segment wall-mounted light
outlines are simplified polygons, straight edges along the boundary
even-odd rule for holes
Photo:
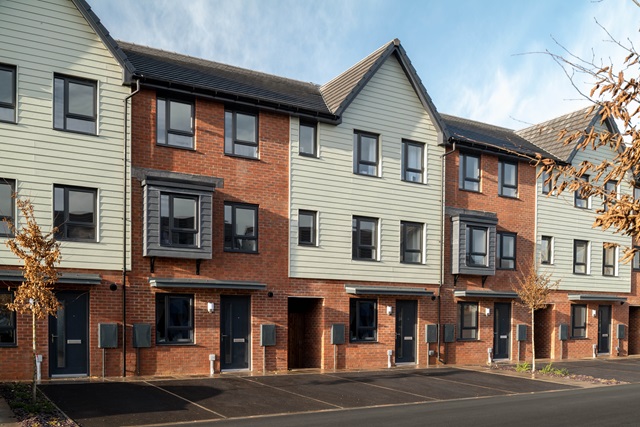
[[[485,307],[485,315],[488,316],[491,314],[491,309],[487,307],[486,309]]]
[[[386,306],[386,311],[387,315],[391,315],[392,313],[392,306]]]
[[[592,317],[596,318],[597,316],[597,312],[594,308],[592,311]]]
[[[215,304],[212,302],[208,302],[207,305],[207,310],[209,313],[213,313],[215,308]]]

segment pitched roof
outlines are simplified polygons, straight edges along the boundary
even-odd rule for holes
[[[253,105],[331,120],[337,119],[326,106],[318,85],[254,71],[167,51],[119,41],[117,41],[135,68],[137,76],[141,78],[143,84],[154,85],[159,88],[167,88],[235,102],[243,102]]]
[[[509,154],[523,154],[529,156],[535,156],[535,154],[539,154],[546,158],[558,159],[550,153],[538,147],[519,135],[511,129],[495,126],[480,122],[444,114],[440,114],[447,128],[451,140],[463,145],[474,146],[484,149],[502,152]]]
[[[587,108],[570,113],[518,131],[516,133],[537,146],[553,154],[565,162],[571,162],[575,152],[576,144],[569,145],[565,145],[563,140],[559,138],[559,133],[564,130],[571,132],[581,130],[586,130],[593,126],[600,117],[599,109],[595,108],[589,113],[590,106]]]

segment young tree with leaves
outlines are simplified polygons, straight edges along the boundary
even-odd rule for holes
[[[43,233],[34,216],[34,208],[30,199],[20,199],[16,197],[16,204],[24,220],[23,224],[19,226],[11,222],[7,223],[14,236],[5,243],[9,248],[23,263],[21,267],[24,280],[16,289],[13,302],[7,305],[8,309],[22,313],[31,313],[32,319],[32,343],[33,369],[32,400],[36,402],[37,359],[36,320],[45,318],[50,315],[55,316],[60,305],[52,289],[58,278],[57,268],[61,259],[59,244],[54,237],[55,228],[47,233]]]

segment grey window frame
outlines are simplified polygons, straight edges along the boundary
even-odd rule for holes
[[[194,344],[194,332],[195,328],[194,323],[195,318],[194,313],[195,299],[193,294],[156,293],[155,304],[156,338],[156,345],[177,345]],[[175,298],[188,299],[190,307],[189,314],[188,326],[170,326],[171,313],[170,310],[171,305],[170,302],[171,298]],[[173,330],[184,330],[189,332],[189,340],[184,340],[168,341],[168,333],[170,329]],[[158,314],[158,307],[162,303],[165,314],[163,329],[165,334],[164,340],[160,337],[161,329],[158,325],[160,321]]]
[[[424,224],[422,223],[405,221],[401,221],[401,257],[400,262],[406,264],[422,264],[424,256],[424,244],[423,240],[424,230]],[[420,247],[418,250],[412,249],[407,249],[405,243],[407,239],[407,227],[418,227],[420,232]],[[407,261],[407,253],[419,254],[419,261]]]
[[[640,246],[634,246],[635,252],[632,261],[632,270],[636,271],[640,271]]]
[[[607,247],[603,246],[606,244],[603,244],[602,268],[602,275],[609,277],[615,277],[617,269],[617,251],[615,246]],[[607,264],[606,262],[607,255],[607,251],[613,251],[613,264]],[[610,274],[608,273],[608,269],[611,269],[612,273]]]
[[[551,189],[552,183],[550,182],[546,182],[550,175],[546,172],[542,172],[541,175],[542,190],[542,194],[549,194],[551,193]]]
[[[305,210],[298,210],[298,245],[305,246],[317,246],[317,211]],[[312,224],[310,232],[310,240],[306,241],[302,240],[301,225],[300,217],[304,215],[312,218]]]
[[[573,274],[586,275],[589,273],[589,241],[575,239],[573,247]],[[578,262],[577,257],[577,249],[580,244],[585,244],[585,258],[586,258],[584,263]],[[584,265],[585,269],[584,273],[576,271],[576,267]]]
[[[239,109],[225,108],[225,120],[224,135],[225,139],[224,148],[224,154],[230,156],[251,159],[259,159],[260,155],[259,142],[259,113]],[[251,141],[239,140],[237,137],[237,115],[240,114],[253,117],[255,121],[255,141]],[[255,147],[256,151],[256,156],[250,156],[236,153],[236,145],[247,147]],[[231,151],[227,151],[226,139],[229,131],[231,131]],[[231,124],[232,129],[228,130],[226,125],[227,121],[227,114],[231,114],[232,117]]]
[[[163,243],[162,234],[165,229],[162,225],[162,210],[160,207],[160,245],[165,247],[195,248],[199,247],[200,235],[200,214],[201,210],[200,203],[200,197],[197,195],[191,195],[178,193],[174,193],[165,191],[160,191],[160,203],[162,207],[162,197],[165,196],[169,197],[169,225],[166,229],[169,234],[169,240],[173,242],[173,237],[174,233],[186,233],[194,235],[194,244],[185,244]],[[173,226],[174,220],[174,206],[172,202],[175,198],[193,200],[196,202],[195,216],[194,221],[195,228],[191,229],[181,228]]]
[[[516,270],[517,250],[517,234],[509,232],[498,232],[497,235],[496,248],[497,260],[496,265],[496,269],[505,270]],[[513,257],[504,256],[503,251],[504,247],[502,239],[506,237],[513,238]],[[513,261],[513,267],[502,267],[502,260]]]
[[[247,253],[252,254],[257,254],[259,251],[259,207],[258,205],[229,202],[225,202],[223,207],[231,207],[232,216],[231,221],[231,234],[228,234],[226,226],[224,230],[224,242],[223,246],[225,252]],[[236,209],[254,210],[255,225],[254,236],[236,235],[235,233],[236,215]],[[237,247],[235,243],[237,239],[248,240],[255,241],[255,250],[249,250]],[[231,247],[227,247],[226,243],[230,237],[231,243]]]
[[[12,65],[4,64],[0,64],[0,70],[12,73],[11,74],[11,89],[12,99],[10,103],[0,102],[0,109],[11,111],[12,115],[12,119],[8,120],[4,120],[0,117],[0,122],[7,123],[16,123],[17,121],[16,117],[17,107],[17,67]]]
[[[11,212],[7,213],[3,212],[0,212],[0,224],[5,219],[15,224],[16,209],[15,198],[11,196]],[[0,178],[0,185],[8,185],[11,190],[11,194],[14,195],[16,190],[16,184],[15,180]],[[0,237],[13,237],[13,232],[12,234],[7,226],[7,232],[3,232],[1,231],[5,226],[0,226]]]
[[[195,103],[191,100],[158,95],[156,99],[156,144],[161,146],[191,150],[195,150],[195,132],[194,128],[195,120]],[[170,127],[171,119],[171,103],[177,103],[189,105],[191,108],[191,131],[189,132],[177,129],[173,129]],[[164,102],[165,115],[164,122],[165,125],[163,130],[165,143],[160,142],[159,138],[160,134],[158,115],[159,111],[158,105],[160,101]],[[169,141],[169,135],[175,135],[189,137],[191,141],[190,146],[186,146],[177,144],[171,144]]]
[[[548,242],[547,251],[547,257],[548,261],[544,261],[542,255],[543,251],[541,249],[541,255],[540,259],[541,264],[546,265],[553,265],[553,246],[554,240],[552,236],[543,236],[545,235],[541,236],[541,242],[547,241]]]
[[[402,180],[407,182],[420,183],[424,183],[424,179],[425,175],[424,170],[424,166],[425,144],[408,140],[403,140],[402,143],[403,158],[402,171]],[[411,168],[408,166],[409,162],[409,152],[408,147],[411,146],[420,148],[420,169]],[[415,174],[420,174],[420,179],[417,181],[409,179],[407,175],[410,173]]]
[[[472,225],[467,225],[467,233],[466,256],[466,265],[472,267],[485,267],[489,265],[489,244],[488,240],[490,233],[488,227],[483,227]],[[484,252],[472,252],[471,249],[473,246],[473,230],[484,230],[485,234],[485,247]],[[485,257],[485,262],[481,264],[472,262],[472,257],[477,255],[481,255]]]
[[[472,153],[464,152],[460,152],[459,157],[459,189],[461,190],[475,192],[481,192],[481,171],[482,167],[481,160],[481,155]],[[467,159],[471,157],[477,159],[478,166],[477,171],[478,178],[470,177],[466,176],[466,169]],[[472,183],[474,187],[477,185],[477,189],[467,187],[467,183]]]
[[[378,261],[379,252],[378,243],[379,227],[379,219],[377,218],[360,216],[352,216],[352,259],[360,261]],[[374,234],[372,238],[373,245],[365,245],[361,243],[361,223],[364,222],[373,223],[375,226]],[[371,250],[373,255],[371,258],[359,257],[360,249]]]
[[[458,309],[458,340],[463,341],[478,341],[479,317],[479,306],[478,302],[467,302],[463,301],[457,303]],[[475,325],[466,325],[464,321],[464,306],[475,307]],[[464,337],[465,331],[473,331],[473,337]]]
[[[583,209],[590,209],[590,196],[585,198],[581,196],[581,190],[580,188],[574,191],[574,205],[576,208]],[[581,179],[582,179],[588,182],[589,180],[589,175],[582,175]],[[581,205],[584,203],[584,206]]]
[[[587,337],[586,333],[587,325],[587,305],[583,304],[571,304],[571,338],[576,339],[582,339]],[[579,309],[584,310],[584,323],[580,325],[576,324],[576,314],[575,312]]]
[[[7,341],[3,342],[0,339],[0,347],[15,347],[17,344],[17,342],[16,312],[9,310],[5,307],[0,307],[0,314],[4,311],[7,316],[8,314],[10,325],[8,326],[0,326],[0,338],[3,334],[7,334],[12,337],[12,341]],[[0,295],[10,295],[10,301],[13,302],[15,294],[12,291],[0,290]]]
[[[98,104],[97,95],[97,82],[93,80],[68,76],[59,74],[54,74],[54,81],[53,126],[54,129],[63,131],[83,134],[88,135],[97,135],[97,126],[98,128],[97,117]],[[93,90],[93,114],[89,115],[73,113],[69,113],[69,83],[87,86],[91,86]],[[59,96],[56,91],[56,80],[62,80],[64,84],[63,95],[63,101],[62,124],[56,124],[56,104],[55,100]],[[69,118],[86,122],[93,123],[93,131],[87,132],[73,129],[69,129],[67,121]]]
[[[361,131],[354,131],[355,145],[355,150],[354,173],[359,175],[376,177],[379,176],[380,166],[380,138],[378,134]],[[363,136],[377,140],[375,145],[376,149],[376,158],[374,162],[361,159],[361,151],[362,138]],[[370,166],[374,166],[376,171],[372,174],[366,173],[360,171],[360,165]]]
[[[349,302],[349,316],[350,320],[349,331],[349,342],[378,342],[378,301],[375,299],[351,298]],[[361,325],[360,308],[359,310],[361,304],[372,304],[373,318],[373,324]],[[373,338],[358,338],[362,335],[361,332],[373,332]]]
[[[618,181],[614,180],[608,180],[604,185],[604,189],[605,193],[611,192],[615,192],[616,196],[613,200],[608,203],[615,206],[618,194]],[[607,200],[603,195],[603,208],[604,212],[608,212],[608,206],[606,200]],[[611,188],[611,185],[613,185],[613,188]]]
[[[63,210],[64,219],[55,234],[56,239],[63,241],[88,242],[92,242],[93,243],[98,241],[98,210],[97,208],[98,190],[94,188],[81,187],[55,184],[53,188],[54,192],[53,201],[53,223],[56,224],[56,212],[55,207],[56,203],[55,198],[55,189],[64,189],[64,212]],[[69,216],[69,191],[88,193],[93,194],[93,217],[94,219],[92,223],[78,222],[70,222],[68,218]],[[88,228],[93,228],[95,236],[91,239],[68,238],[68,225],[75,225]]]
[[[301,156],[317,158],[318,157],[317,130],[317,124],[303,121],[301,121],[299,125],[299,155]],[[301,130],[303,126],[304,127],[311,128],[313,137],[312,146],[312,152],[304,152],[302,149],[303,145],[302,134]]]
[[[518,198],[518,162],[500,159],[498,163],[498,180],[499,196],[503,197],[512,198]],[[515,185],[507,184],[504,181],[504,170],[507,164],[515,167]],[[515,195],[504,194],[507,189],[515,191]]]

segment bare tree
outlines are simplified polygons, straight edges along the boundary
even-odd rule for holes
[[[531,315],[531,333],[532,355],[531,374],[534,379],[535,377],[536,366],[535,361],[535,311],[546,307],[548,303],[549,294],[558,287],[560,280],[552,281],[550,274],[538,274],[534,268],[530,268],[528,273],[523,273],[518,277],[516,282],[513,287],[520,300],[520,304],[526,307],[529,311]]]
[[[55,316],[60,305],[54,294],[52,287],[56,283],[58,276],[57,268],[61,259],[59,244],[55,239],[55,228],[44,235],[34,216],[34,208],[30,199],[20,199],[16,197],[16,203],[25,223],[20,226],[8,221],[8,225],[14,236],[5,243],[9,248],[23,263],[21,267],[24,279],[15,292],[13,303],[7,304],[8,309],[22,313],[32,313],[32,343],[33,369],[32,400],[36,399],[37,360],[36,333],[37,319],[41,319],[51,315]]]

